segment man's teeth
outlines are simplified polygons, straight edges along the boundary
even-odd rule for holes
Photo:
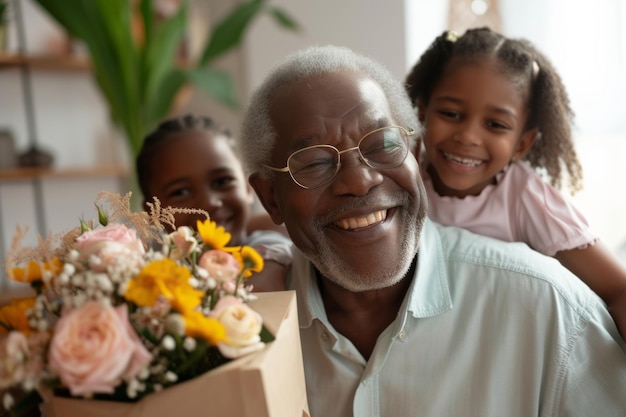
[[[446,159],[448,160],[456,163],[462,165],[473,167],[480,165],[483,161],[482,160],[466,158],[461,157],[450,154],[444,152],[443,154]]]
[[[335,223],[340,228],[345,230],[361,228],[366,227],[373,224],[381,222],[385,220],[387,215],[387,210],[379,210],[381,211],[374,212],[364,216],[354,217],[340,220]]]

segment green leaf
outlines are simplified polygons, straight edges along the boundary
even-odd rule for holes
[[[36,390],[32,390],[19,398],[15,405],[11,408],[10,413],[11,416],[21,416],[28,412],[33,410],[38,407],[39,404],[43,403],[43,399],[40,395]]]
[[[262,342],[267,343],[271,342],[275,340],[275,336],[263,325],[260,333],[260,337]]]
[[[211,34],[209,42],[205,48],[200,59],[200,65],[204,66],[219,56],[230,50],[239,44],[245,31],[255,16],[263,9],[264,3],[262,0],[256,0],[251,2],[245,3],[236,8],[214,28]]]
[[[299,31],[300,27],[298,23],[293,19],[285,12],[281,9],[277,7],[270,7],[269,12],[273,17],[276,23],[286,29],[294,31]]]
[[[165,104],[161,91],[163,84],[175,70],[178,49],[184,34],[186,25],[187,2],[184,2],[178,12],[173,16],[160,24],[154,31],[152,38],[146,41],[143,67],[144,89],[141,102],[146,103],[143,116],[147,127],[152,125],[166,114],[169,109],[173,96],[169,95],[169,102]],[[156,108],[165,110],[161,112],[154,112]],[[150,105],[156,101],[160,102],[156,105]]]
[[[140,8],[142,17],[142,20],[144,24],[144,33],[146,41],[149,41],[152,37],[154,23],[154,19],[153,8],[152,0],[141,0]]]
[[[210,96],[222,103],[231,108],[237,108],[237,100],[234,86],[231,75],[227,72],[208,68],[200,68],[189,72],[188,73],[188,77],[192,82],[203,90]]]
[[[146,102],[146,120],[153,121],[147,125],[148,131],[153,130],[158,122],[160,122],[168,113],[171,109],[172,104],[176,96],[188,79],[186,71],[178,70],[173,70],[166,75],[162,80],[159,87],[159,94],[151,100]]]

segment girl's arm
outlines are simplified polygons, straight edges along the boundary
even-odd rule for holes
[[[626,338],[626,267],[611,250],[599,241],[598,241],[584,249],[572,249],[558,252],[555,256],[566,268],[576,275],[604,300],[623,338]]]

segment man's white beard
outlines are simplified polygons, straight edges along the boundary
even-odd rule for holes
[[[315,232],[319,245],[318,252],[302,251],[325,278],[346,289],[353,292],[361,292],[389,287],[399,283],[406,275],[418,250],[419,240],[426,215],[426,201],[423,193],[419,201],[413,200],[409,204],[402,207],[400,214],[407,218],[401,219],[401,223],[410,226],[402,229],[401,244],[399,252],[395,261],[391,263],[395,268],[375,273],[359,273],[332,249],[321,226],[315,226]],[[412,207],[415,204],[420,204],[419,208]]]

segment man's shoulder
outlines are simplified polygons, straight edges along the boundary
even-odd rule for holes
[[[440,238],[443,258],[448,265],[465,265],[466,269],[480,270],[480,274],[474,274],[471,279],[484,280],[506,278],[509,284],[505,285],[515,291],[522,287],[527,288],[530,281],[542,284],[534,287],[541,291],[545,291],[549,288],[569,300],[571,304],[582,305],[588,305],[595,302],[595,296],[587,286],[555,259],[544,255],[532,249],[524,243],[518,242],[506,242],[476,234],[460,228],[443,226],[433,223],[434,227]]]
[[[516,263],[525,264],[538,262],[542,264],[545,262],[550,263],[556,262],[553,258],[547,257],[533,250],[526,244],[522,242],[507,242],[475,233],[462,228],[451,226],[445,226],[432,222],[432,223],[438,234],[445,254],[451,258],[484,263]]]

